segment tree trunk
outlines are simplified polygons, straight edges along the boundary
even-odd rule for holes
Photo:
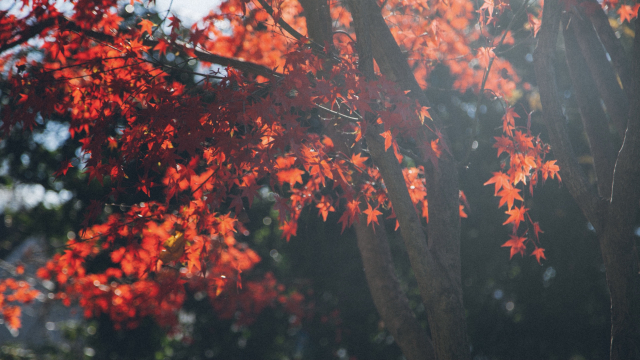
[[[371,157],[379,168],[399,223],[401,232],[429,319],[432,343],[418,324],[398,283],[384,233],[384,227],[372,228],[367,226],[364,218],[355,228],[370,290],[380,315],[408,359],[464,360],[470,358],[462,296],[460,261],[460,224],[458,204],[458,177],[455,160],[448,154],[444,155],[437,168],[433,167],[426,169],[430,220],[426,232],[410,199],[401,168],[392,151],[385,152],[377,127],[370,123],[369,130],[365,136]],[[373,64],[374,57],[386,78],[396,81],[399,87],[411,91],[410,95],[427,107],[428,102],[399,47],[384,20],[376,3],[371,0],[351,0],[349,4],[356,32],[360,69],[368,79],[374,79]],[[327,22],[314,16],[327,16],[326,12],[313,10],[322,9],[327,0],[302,0],[310,36],[316,43],[329,43],[322,25]],[[425,128],[419,136],[426,142],[433,137]],[[434,124],[444,133],[444,126],[437,118]],[[440,141],[448,142],[446,135]]]
[[[611,335],[610,360],[640,359],[640,279],[637,253],[633,232],[640,200],[640,124],[640,36],[635,36],[631,65],[631,76],[623,81],[625,87],[621,89],[615,80],[615,70],[620,77],[628,68],[626,60],[621,59],[620,47],[609,34],[600,16],[591,16],[591,23],[573,14],[564,23],[565,45],[573,83],[594,162],[598,180],[598,192],[587,183],[579,167],[564,126],[565,118],[560,108],[555,81],[553,62],[562,9],[561,0],[546,0],[538,45],[534,54],[534,65],[542,102],[544,119],[549,132],[552,148],[561,168],[561,173],[569,190],[588,220],[595,228],[600,244],[611,301]],[[613,109],[608,105],[606,110],[613,123],[624,135],[623,144],[617,155],[614,166],[606,119],[600,108],[593,108],[593,102],[599,103],[600,98],[609,103],[619,103],[624,110],[622,115],[617,107]],[[616,49],[613,69],[608,62],[602,61],[601,44],[596,35],[594,25],[608,49]],[[636,32],[640,27],[640,20],[636,20]],[[628,107],[623,106],[628,98]]]

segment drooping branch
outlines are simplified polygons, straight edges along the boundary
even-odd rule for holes
[[[599,93],[606,107],[607,113],[623,138],[626,127],[626,123],[628,112],[628,103],[626,94],[620,86],[613,68],[607,59],[605,52],[591,23],[577,16],[573,16],[571,20],[576,39],[582,51],[583,56],[594,79]]]
[[[563,32],[565,41],[566,57],[569,70],[573,85],[573,89],[576,97],[585,131],[588,138],[597,178],[599,196],[603,198],[610,198],[615,160],[616,155],[609,136],[609,129],[606,115],[600,104],[600,97],[595,83],[578,45],[574,31],[576,27],[574,19],[566,16],[563,22]]]
[[[418,322],[410,308],[408,300],[402,289],[395,272],[384,225],[380,224],[374,227],[366,225],[366,216],[360,215],[359,223],[354,224],[356,232],[358,245],[362,258],[366,276],[370,291],[376,307],[387,328],[402,350],[405,357],[410,360],[430,360],[435,359],[433,345],[427,334]]]
[[[574,153],[565,124],[566,119],[558,100],[558,93],[555,81],[555,56],[557,39],[561,17],[562,6],[559,0],[547,0],[545,4],[541,26],[538,35],[538,44],[534,52],[534,67],[543,109],[543,117],[548,130],[552,149],[560,165],[562,177],[570,192],[587,218],[597,231],[601,231],[603,225],[597,215],[598,197],[594,189],[590,187]]]

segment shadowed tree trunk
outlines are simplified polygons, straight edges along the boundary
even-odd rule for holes
[[[545,3],[538,44],[534,56],[534,65],[543,108],[543,113],[554,153],[558,160],[565,183],[587,219],[594,227],[598,237],[605,268],[611,303],[611,333],[610,360],[640,359],[640,276],[638,272],[638,259],[633,232],[640,200],[640,95],[640,37],[635,35],[631,57],[624,52],[599,5],[591,8],[598,9],[587,16],[580,16],[573,12],[562,14],[563,6],[560,0],[550,0]],[[579,166],[566,132],[564,116],[558,100],[553,61],[557,52],[556,45],[561,21],[567,60],[580,112],[594,161],[597,183],[595,187],[589,184]],[[614,150],[609,133],[610,124],[623,138],[622,147]],[[603,45],[611,58],[611,64],[606,58]],[[635,20],[636,32],[640,27],[640,20]],[[621,80],[622,88],[616,79],[616,72]],[[605,105],[606,111],[600,106],[600,98]]]

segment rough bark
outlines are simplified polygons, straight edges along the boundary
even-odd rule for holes
[[[638,163],[640,156],[640,36],[635,36],[630,77],[625,88],[630,100],[628,115],[625,122],[624,142],[618,154],[612,175],[611,198],[607,201],[599,201],[585,182],[576,165],[575,157],[563,127],[564,119],[559,104],[554,79],[553,61],[561,12],[561,2],[556,0],[546,0],[538,46],[534,54],[534,64],[543,107],[543,113],[555,155],[559,160],[562,175],[570,191],[587,218],[594,226],[599,239],[611,301],[611,335],[610,360],[640,359],[640,279],[637,254],[633,232],[639,209],[640,195],[640,167]],[[565,44],[573,81],[581,111],[587,111],[586,99],[595,96],[584,86],[589,86],[590,76],[596,77],[599,68],[582,69],[593,54],[591,49],[580,45],[580,38],[588,38],[586,31],[574,17],[571,21],[576,21],[576,30],[566,29]],[[597,123],[599,114],[587,114],[583,118],[594,158],[606,165],[607,151],[606,146],[593,145],[601,140],[594,129],[603,125]],[[606,166],[598,174],[598,181],[607,182],[606,174],[600,175]],[[599,184],[601,192],[605,191],[606,184]],[[599,82],[597,86],[601,96],[603,88]],[[636,20],[636,29],[640,29],[640,20]],[[585,61],[579,56],[578,47]]]
[[[451,249],[459,246],[459,224],[452,224],[453,221],[459,220],[458,213],[453,214],[441,202],[450,202],[445,191],[432,204],[430,196],[429,211],[430,215],[429,236],[433,236],[433,246],[429,250],[421,221],[411,201],[402,172],[401,167],[392,151],[385,151],[379,129],[369,124],[367,144],[373,160],[379,168],[400,226],[400,231],[427,311],[432,338],[437,360],[470,358],[467,339],[459,267],[459,254],[450,253]],[[442,190],[442,182],[428,184],[428,193],[436,193]],[[458,174],[454,173],[448,176],[450,180]],[[453,228],[445,227],[451,224]],[[452,216],[455,220],[447,218]],[[453,186],[458,184],[453,181]]]

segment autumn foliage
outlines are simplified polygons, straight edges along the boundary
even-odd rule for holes
[[[503,117],[503,136],[495,137],[495,146],[499,158],[505,152],[508,157],[502,164],[502,171],[494,172],[492,177],[484,185],[495,185],[495,195],[500,197],[499,207],[507,206],[505,213],[509,216],[503,225],[512,224],[513,232],[509,240],[501,246],[510,248],[510,258],[516,254],[525,255],[528,243],[534,248],[529,252],[539,262],[545,258],[544,249],[540,245],[539,235],[542,231],[538,222],[532,220],[525,205],[524,196],[528,193],[533,197],[533,188],[539,183],[547,180],[557,178],[560,182],[559,168],[555,160],[544,161],[550,149],[549,145],[543,143],[538,136],[534,137],[531,133],[531,113],[529,116],[526,127],[516,127],[516,118],[520,117],[512,107],[508,107]],[[521,231],[521,222],[525,230]]]
[[[426,225],[429,221],[427,170],[437,169],[441,158],[452,156],[449,141],[431,115],[431,109],[376,68],[377,77],[367,79],[361,72],[350,11],[344,3],[331,4],[334,44],[320,44],[306,37],[306,21],[301,4],[293,0],[269,2],[228,0],[188,29],[174,16],[168,16],[163,24],[123,14],[115,1],[73,1],[73,10],[63,14],[48,1],[39,0],[17,4],[23,14],[0,11],[0,60],[10,102],[2,107],[1,132],[33,130],[42,118],[63,117],[70,120],[70,135],[82,143],[87,177],[109,187],[110,193],[89,205],[84,229],[37,274],[57,283],[57,297],[68,304],[77,300],[88,317],[107,314],[120,326],[135,326],[142,317],[151,316],[164,325],[173,326],[188,289],[206,291],[214,309],[225,318],[239,311],[247,322],[264,308],[281,302],[292,312],[302,311],[302,296],[278,283],[271,275],[247,282],[240,278],[261,260],[240,238],[248,232],[238,218],[264,190],[272,194],[283,238],[295,237],[302,209],[315,208],[324,221],[330,212],[339,212],[343,232],[364,215],[371,226],[396,215],[382,176],[365,148],[372,127],[380,128],[385,150],[393,153],[400,164],[414,209]],[[478,9],[468,0],[431,1],[378,1],[383,15],[422,89],[429,89],[428,77],[436,65],[446,65],[454,77],[454,90],[494,94],[505,104],[529,84],[522,84],[512,65],[495,54],[495,47],[514,43],[510,28],[496,31],[495,23],[510,6],[505,2],[488,0]],[[501,135],[494,144],[506,164],[485,183],[493,184],[513,233],[504,246],[510,248],[510,256],[530,254],[539,262],[546,257],[539,237],[541,227],[529,215],[524,196],[548,178],[561,180],[555,161],[545,159],[551,149],[527,126],[521,126],[515,108],[506,106]],[[34,298],[20,283],[7,280],[0,286],[15,293],[0,299],[0,309],[11,326],[17,327],[19,311],[5,304]],[[200,63],[197,69],[163,61],[169,52]],[[170,73],[177,71],[198,76],[197,84],[189,87]],[[107,257],[106,270],[88,272],[90,262]],[[633,8],[621,4],[621,20],[634,18]],[[114,214],[103,214],[104,203],[122,204]],[[64,159],[57,176],[64,176],[71,167],[71,159]],[[540,20],[531,12],[529,19],[532,36]],[[460,217],[466,217],[464,194],[460,193]],[[133,195],[147,198],[142,203],[128,201]],[[41,57],[26,56],[38,45]],[[281,24],[286,23],[294,30],[285,32]]]

